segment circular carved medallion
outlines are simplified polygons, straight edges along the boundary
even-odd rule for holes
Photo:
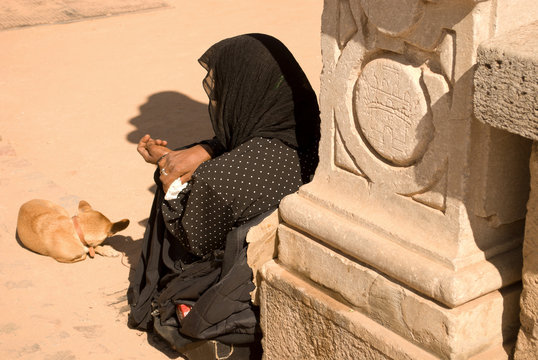
[[[370,62],[365,66],[358,79],[355,90],[355,107],[360,129],[370,146],[382,157],[393,165],[400,166],[410,166],[423,155],[434,134],[432,121],[425,95],[420,84],[421,69],[389,59],[381,58]]]

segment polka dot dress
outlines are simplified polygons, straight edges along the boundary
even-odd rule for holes
[[[167,229],[194,255],[201,256],[223,247],[227,234],[231,229],[268,210],[277,206],[283,197],[298,190],[303,181],[305,173],[312,174],[317,163],[317,156],[302,156],[300,161],[296,150],[276,139],[254,138],[232,150],[204,163],[197,169],[187,187],[179,194],[177,199],[166,201],[161,205]]]

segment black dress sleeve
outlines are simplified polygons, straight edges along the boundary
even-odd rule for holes
[[[197,256],[203,256],[217,249],[221,249],[225,243],[226,235],[232,228],[235,221],[232,209],[216,191],[203,181],[197,181],[193,179],[186,188],[179,195],[177,199],[163,202],[162,209],[164,220],[167,230],[193,254]]]
[[[211,138],[213,139],[201,141],[200,144],[204,144],[208,145],[211,149],[211,154],[210,154],[212,158],[215,158],[223,154],[226,150],[219,140],[215,137]]]
[[[211,138],[213,139],[204,140],[174,149],[174,151],[183,150],[202,144],[206,145],[210,148],[210,152],[211,158],[215,158],[221,155],[226,152],[225,148],[219,140],[215,137]]]
[[[176,238],[181,242],[183,246],[187,246],[188,243],[185,232],[181,225],[181,219],[185,210],[187,201],[188,201],[190,190],[190,184],[181,192],[176,199],[168,200],[163,200],[161,206],[161,210],[163,215],[163,219],[167,230]]]

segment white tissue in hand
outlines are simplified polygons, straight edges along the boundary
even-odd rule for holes
[[[171,184],[165,196],[165,200],[168,200],[166,201],[177,199],[179,193],[187,186],[188,182],[184,183],[181,182],[180,178],[178,178]]]

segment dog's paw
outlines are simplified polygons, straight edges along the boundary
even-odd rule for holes
[[[119,252],[114,249],[109,245],[101,245],[95,247],[95,252],[103,256],[110,257],[116,257],[120,255],[120,252]]]

